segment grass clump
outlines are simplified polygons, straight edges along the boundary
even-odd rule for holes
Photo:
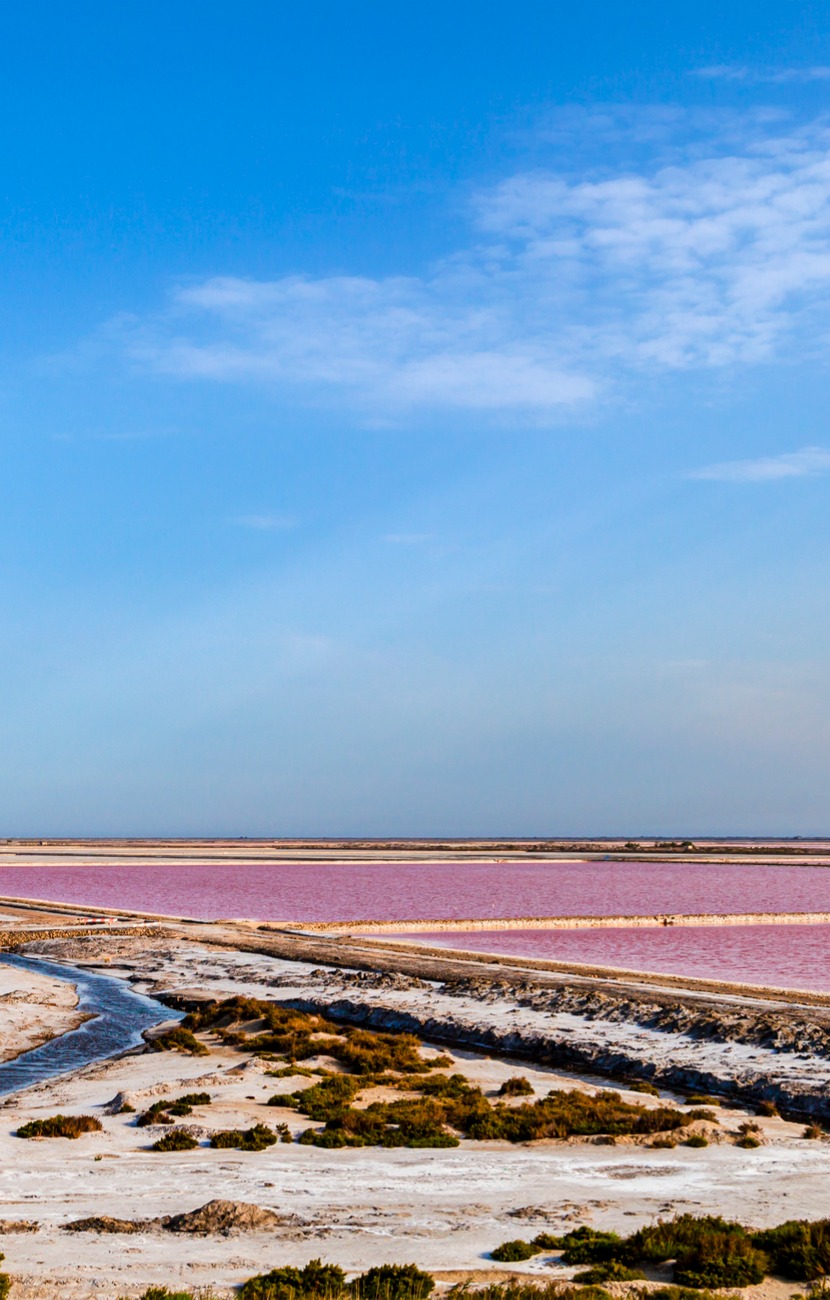
[[[246,1130],[227,1130],[213,1134],[209,1142],[212,1148],[226,1149],[230,1148],[257,1152],[275,1144],[278,1140],[277,1134],[263,1124],[257,1124]]]
[[[532,1095],[534,1090],[528,1079],[523,1076],[514,1076],[504,1081],[499,1090],[499,1096],[508,1097],[526,1096]]]
[[[708,1147],[709,1141],[705,1135],[698,1133],[693,1133],[685,1140],[684,1145],[691,1148],[701,1148]],[[758,1145],[756,1141],[755,1145]]]
[[[177,1051],[196,1056],[208,1055],[208,1048],[198,1040],[190,1029],[182,1026],[177,1026],[150,1040],[158,1050],[169,1051]]]
[[[185,1151],[195,1149],[199,1144],[196,1138],[182,1129],[174,1129],[153,1143],[151,1149],[158,1152],[170,1152]]]
[[[492,1259],[501,1262],[515,1262],[524,1261],[539,1253],[540,1248],[532,1242],[519,1239],[515,1239],[503,1243],[490,1252]]]
[[[17,1136],[23,1138],[51,1138],[55,1137],[75,1139],[86,1133],[102,1131],[102,1123],[96,1118],[88,1115],[68,1116],[58,1114],[46,1119],[30,1121],[17,1129]]]
[[[823,1135],[823,1130],[819,1125],[812,1123],[804,1127],[802,1134],[803,1139],[814,1140],[820,1139]]]
[[[638,1093],[655,1096],[659,1096],[659,1090],[653,1083],[637,1080],[629,1086],[629,1090]]]

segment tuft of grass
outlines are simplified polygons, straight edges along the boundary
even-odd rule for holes
[[[504,1081],[499,1090],[499,1095],[506,1097],[527,1096],[533,1094],[534,1090],[528,1079],[523,1076],[514,1076]]]
[[[585,1284],[599,1284],[609,1281],[618,1282],[622,1281],[643,1280],[646,1275],[639,1269],[631,1268],[614,1259],[603,1263],[595,1264],[590,1268],[579,1273],[574,1276],[574,1282]]]
[[[102,1123],[96,1118],[88,1115],[68,1116],[58,1114],[46,1119],[30,1121],[17,1129],[17,1136],[23,1138],[51,1138],[55,1137],[76,1139],[87,1132],[102,1132]]]
[[[691,1148],[701,1148],[708,1147],[709,1141],[705,1135],[698,1133],[696,1133],[691,1135],[685,1140],[684,1145]]]
[[[809,1140],[815,1140],[820,1139],[823,1135],[823,1130],[819,1125],[812,1123],[805,1127],[802,1133],[802,1137]]]
[[[659,1089],[653,1084],[646,1081],[639,1080],[629,1085],[629,1090],[631,1091],[654,1096],[659,1096]]]

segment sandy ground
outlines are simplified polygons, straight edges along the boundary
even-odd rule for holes
[[[830,1213],[830,1140],[804,1141],[801,1125],[762,1119],[763,1146],[747,1151],[734,1146],[735,1130],[747,1113],[719,1110],[723,1138],[704,1149],[655,1150],[642,1145],[545,1142],[523,1145],[467,1142],[448,1150],[321,1149],[284,1143],[257,1154],[200,1147],[192,1152],[158,1154],[147,1149],[162,1129],[136,1128],[133,1115],[109,1115],[106,1106],[122,1091],[138,1106],[186,1091],[210,1091],[214,1103],[180,1122],[205,1142],[213,1129],[285,1122],[296,1132],[310,1124],[303,1115],[263,1105],[271,1094],[307,1085],[307,1081],[267,1077],[268,1066],[213,1041],[208,1058],[152,1052],[126,1057],[20,1093],[0,1106],[0,1219],[36,1221],[37,1232],[0,1235],[7,1267],[18,1280],[11,1298],[138,1295],[149,1282],[223,1290],[264,1269],[320,1256],[355,1273],[379,1262],[414,1262],[445,1278],[486,1271],[549,1277],[570,1275],[547,1254],[520,1266],[495,1266],[487,1252],[506,1239],[588,1223],[627,1232],[656,1217],[684,1210],[717,1212],[762,1226],[790,1217],[819,1217]],[[125,943],[104,967],[144,990],[196,987],[222,996],[236,991],[280,998],[309,987],[342,997],[342,974],[269,958],[180,944]],[[194,1209],[217,1197],[276,1210],[282,1223],[264,1233],[193,1239],[159,1230],[126,1236],[67,1233],[62,1224],[93,1214],[142,1219]],[[493,1094],[509,1075],[524,1073],[540,1096],[555,1087],[603,1087],[602,1079],[578,1079],[522,1062],[457,1050],[453,1066]],[[62,1009],[43,999],[71,995],[71,986],[1,967],[0,1024],[6,1044],[12,1020]],[[20,1123],[57,1112],[95,1114],[105,1130],[78,1140],[25,1141],[13,1135]],[[766,1283],[763,1296],[782,1300],[798,1289],[790,1284]],[[438,998],[435,990],[387,990],[376,996]],[[677,1036],[658,1035],[664,1050],[687,1050]],[[590,1033],[621,1032],[626,1026],[592,1024]],[[38,998],[33,1003],[7,1000],[5,990]],[[515,1009],[496,1006],[492,1014],[510,1016]],[[697,1043],[689,1051],[719,1046]]]
[[[7,1060],[77,1026],[83,1018],[77,1009],[78,998],[73,986],[60,980],[17,970],[0,964],[0,1060]]]

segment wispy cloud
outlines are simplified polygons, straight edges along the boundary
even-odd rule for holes
[[[281,531],[288,530],[296,526],[296,522],[291,516],[282,514],[250,514],[233,518],[232,522],[239,527],[259,531]]]
[[[811,82],[821,82],[830,80],[830,67],[823,65],[801,66],[773,69],[761,69],[744,65],[716,64],[693,70],[693,75],[703,79],[745,83],[755,85],[805,84]]]
[[[830,471],[830,450],[819,447],[807,447],[798,451],[769,457],[718,463],[691,472],[687,477],[700,480],[741,483],[766,482],[790,478],[814,476]]]
[[[593,404],[609,387],[637,373],[756,363],[776,355],[797,339],[800,351],[826,349],[830,279],[830,130],[822,119],[796,128],[777,115],[751,117],[705,139],[696,118],[694,147],[684,148],[682,114],[659,118],[659,142],[637,128],[629,112],[621,114],[617,130],[637,134],[636,165],[594,165],[575,174],[549,168],[520,171],[472,196],[468,243],[419,277],[291,276],[267,281],[220,276],[176,289],[167,308],[151,319],[117,323],[110,337],[138,366],[185,379],[271,384],[309,401],[351,402],[369,419],[394,419],[423,407],[547,417]],[[667,131],[674,131],[675,148],[666,149]]]

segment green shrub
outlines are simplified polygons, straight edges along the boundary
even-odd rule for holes
[[[200,1144],[192,1135],[181,1129],[174,1129],[153,1143],[151,1149],[158,1152],[171,1152],[191,1150],[196,1148]]]
[[[564,1235],[563,1241],[562,1261],[568,1265],[593,1264],[605,1263],[614,1260],[624,1261],[624,1243],[617,1233],[596,1230],[587,1226],[582,1226]]]
[[[194,1106],[206,1105],[211,1103],[210,1094],[202,1092],[186,1094],[178,1098],[158,1101],[152,1104],[147,1111],[140,1114],[136,1122],[138,1127],[142,1127],[157,1124],[173,1124],[173,1117],[181,1117],[191,1113]]]
[[[678,1285],[699,1288],[747,1287],[761,1282],[769,1269],[769,1259],[742,1231],[704,1234],[696,1243],[678,1254],[674,1268],[674,1280]]]
[[[261,1151],[276,1143],[278,1139],[276,1134],[266,1126],[261,1124],[257,1124],[246,1130],[229,1130],[218,1132],[212,1135],[210,1142],[212,1148],[226,1149],[230,1148],[256,1152]]]
[[[719,1098],[708,1094],[692,1094],[686,1097],[685,1104],[688,1106],[720,1106],[721,1102]]]
[[[754,1233],[751,1239],[756,1246],[770,1257],[772,1271],[792,1280],[809,1281],[830,1274],[830,1219],[813,1221],[791,1220],[771,1229]]]
[[[650,1143],[650,1147],[653,1149],[676,1149],[677,1143],[675,1139],[664,1137],[659,1137]]]
[[[696,1148],[703,1148],[709,1146],[709,1140],[705,1135],[698,1133],[694,1133],[687,1138],[684,1143],[687,1147]]]
[[[96,1118],[88,1115],[68,1116],[58,1114],[46,1119],[30,1121],[17,1129],[16,1135],[22,1138],[57,1137],[75,1139],[88,1132],[98,1132],[102,1130],[102,1123]]]
[[[747,1134],[738,1139],[735,1144],[737,1147],[745,1149],[754,1149],[760,1147],[761,1143],[759,1139],[751,1135]]]
[[[171,1291],[165,1286],[150,1286],[142,1294],[139,1300],[194,1300],[193,1292],[175,1291]]]
[[[0,1272],[0,1300],[7,1300],[11,1286],[11,1277],[7,1274],[3,1272]],[[0,1255],[0,1259],[2,1259],[3,1255]]]
[[[590,1268],[575,1275],[573,1281],[585,1284],[598,1284],[609,1281],[623,1281],[640,1280],[645,1278],[645,1274],[639,1269],[633,1269],[615,1260],[611,1260],[604,1263],[595,1264]]]
[[[342,1295],[346,1288],[345,1274],[337,1265],[323,1265],[319,1258],[309,1262],[304,1268],[282,1267],[248,1279],[239,1290],[240,1300],[331,1300]]]
[[[387,1265],[372,1267],[351,1284],[350,1291],[356,1300],[425,1300],[434,1288],[434,1280],[431,1275],[417,1268],[414,1264],[406,1265]]]
[[[564,1237],[548,1233],[543,1232],[538,1234],[533,1240],[533,1244],[540,1250],[561,1250],[564,1244]]]
[[[652,1083],[639,1080],[629,1085],[629,1090],[640,1093],[655,1096],[659,1096],[659,1089]]]
[[[539,1252],[539,1248],[534,1243],[519,1239],[504,1242],[490,1252],[492,1259],[501,1262],[515,1262],[527,1260]]]
[[[504,1081],[499,1090],[499,1095],[507,1097],[522,1096],[532,1095],[534,1090],[528,1079],[523,1076],[514,1076]]]
[[[170,1051],[177,1051],[188,1054],[199,1056],[208,1055],[208,1048],[198,1040],[188,1028],[177,1026],[152,1039],[152,1045],[159,1050]]]

